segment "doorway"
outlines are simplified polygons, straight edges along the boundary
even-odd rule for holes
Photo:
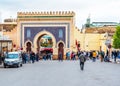
[[[62,57],[63,60],[64,58],[63,59],[64,56],[64,47],[63,49],[64,45],[61,41],[58,45],[59,49],[58,47],[58,57],[61,53]]]
[[[29,42],[27,42],[26,47],[27,45],[26,50],[26,52],[31,52],[31,43]]]

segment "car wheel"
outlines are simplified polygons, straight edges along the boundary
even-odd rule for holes
[[[22,64],[19,65],[22,67]]]
[[[20,64],[18,64],[17,67],[18,69],[20,66]]]
[[[6,65],[4,65],[4,68],[6,68]]]

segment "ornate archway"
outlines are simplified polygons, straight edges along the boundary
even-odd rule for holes
[[[38,46],[38,40],[44,35],[48,35],[52,38],[53,42],[53,47],[51,48],[55,48],[56,44],[56,40],[54,36],[52,36],[54,35],[47,31],[42,31],[37,34],[36,35],[34,38],[33,44],[34,46],[35,51],[37,52],[39,47]]]
[[[32,49],[31,48],[32,44],[29,42],[27,42],[26,45],[26,52],[31,52]]]
[[[33,47],[32,49],[33,43],[29,40],[27,40],[24,45],[25,45],[24,50],[26,51],[30,50],[28,51],[32,51]]]

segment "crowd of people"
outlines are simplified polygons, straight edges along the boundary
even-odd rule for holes
[[[35,61],[39,61],[39,54],[37,52],[36,54],[32,51],[30,52],[24,52],[20,55],[22,55],[22,59],[23,63],[24,64],[28,62],[29,63],[34,63]]]
[[[79,59],[79,57],[82,53],[84,55],[86,59],[89,59],[93,61],[94,62],[97,60],[95,59],[99,59],[102,63],[103,61],[106,62],[111,62],[110,59],[110,58],[114,59],[114,62],[118,61],[115,59],[120,58],[120,52],[119,50],[115,51],[117,50],[113,50],[111,54],[108,49],[105,54],[105,52],[104,51],[100,50],[100,51],[78,51],[77,53],[72,51],[71,53],[69,50],[66,54],[66,59],[69,60],[75,60]]]
[[[104,51],[100,50],[101,51],[92,51],[88,52],[84,51],[78,51],[77,53],[73,52],[69,53],[71,52],[67,52],[66,55],[66,59],[69,59],[74,60],[79,59],[80,63],[80,69],[83,70],[84,70],[84,64],[86,60],[92,60],[94,62],[97,60],[95,59],[100,59],[101,62],[104,62],[102,61],[107,62],[112,62],[110,60],[111,56],[113,60],[114,59],[115,64],[116,63],[116,59],[119,58],[120,58],[120,51],[112,51],[112,52],[111,54],[109,50],[106,51],[106,54]]]
[[[108,49],[106,53],[104,51],[100,50],[101,51],[78,51],[77,53],[72,51],[73,52],[68,51],[67,53],[66,51],[66,58],[64,59],[69,60],[75,60],[80,59],[80,55],[84,55],[87,61],[88,60],[92,60],[94,62],[97,60],[95,59],[100,59],[101,62],[104,62],[102,61],[107,62],[111,62],[110,59],[110,58],[114,59],[114,62],[118,61],[115,59],[120,58],[120,51],[116,50],[114,50],[110,53],[112,54],[110,56]],[[53,56],[51,52],[42,52],[42,54],[40,53],[35,53],[32,51],[30,52],[22,52],[21,56],[22,55],[23,64],[24,63],[28,63],[26,62],[31,63],[29,62],[34,63],[35,61],[39,61],[40,59],[47,60],[49,59],[52,60]],[[60,52],[57,59],[62,61],[63,60],[63,56]],[[2,54],[0,57],[0,65],[1,63],[4,59],[4,57]]]
[[[77,53],[72,51],[73,52],[68,51],[67,53],[66,51],[66,58],[64,59],[69,60],[79,60],[80,64],[80,69],[83,70],[84,70],[84,64],[86,61],[87,60],[93,60],[91,61],[96,62],[96,60],[100,60],[101,62],[105,61],[103,62],[111,62],[110,58],[113,59],[113,60],[116,64],[118,57],[120,60],[120,51],[118,50],[114,50],[110,53],[109,49],[108,51],[107,49],[106,54],[104,51],[100,50],[101,51],[88,51],[90,52],[86,51],[78,51]],[[51,52],[41,52],[43,53],[39,52],[35,53],[33,51],[27,52],[25,52],[25,51],[21,53],[21,57],[22,57],[23,64],[30,63],[38,62],[38,61],[42,59],[43,60],[52,60],[53,58],[53,56]],[[5,57],[7,53],[6,53],[2,55],[0,55],[0,64],[2,64],[2,61],[3,63]],[[63,61],[64,57],[63,59],[63,54],[60,52],[59,51],[58,58],[59,61]]]

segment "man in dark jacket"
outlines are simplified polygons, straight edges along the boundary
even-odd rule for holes
[[[34,62],[35,58],[35,53],[32,51],[30,55],[30,58],[33,64],[35,61]]]
[[[84,62],[86,61],[85,56],[82,52],[79,58],[80,62],[80,66],[81,70],[84,70]]]

